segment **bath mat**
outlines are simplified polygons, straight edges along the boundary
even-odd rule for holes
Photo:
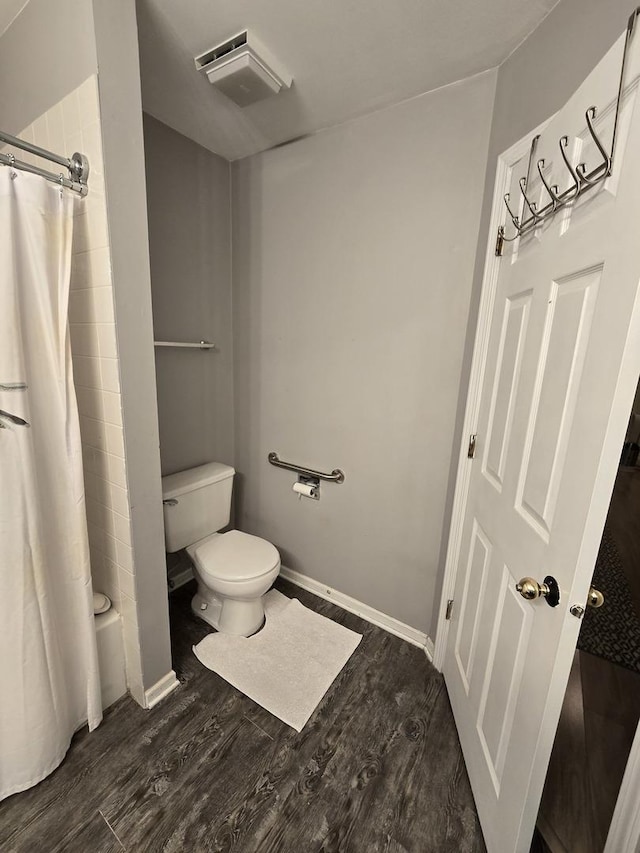
[[[296,599],[289,599],[274,589],[265,596],[265,625],[261,631],[249,638],[238,637],[217,633],[208,634],[193,650],[200,662],[280,719],[300,732],[319,703],[361,640],[361,635],[305,607]]]

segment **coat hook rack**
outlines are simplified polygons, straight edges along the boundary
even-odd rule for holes
[[[531,170],[539,136],[533,138],[529,156],[527,174],[518,181],[524,204],[522,220],[515,214],[510,204],[510,193],[505,193],[503,200],[512,224],[515,230],[511,236],[507,236],[504,224],[499,227],[495,253],[498,257],[502,254],[504,242],[511,242],[532,231],[562,208],[573,203],[588,190],[603,182],[612,174],[621,106],[624,90],[625,74],[629,50],[636,23],[640,15],[640,6],[631,15],[628,22],[622,59],[610,151],[606,150],[593,124],[597,115],[597,106],[590,106],[586,111],[585,115],[588,131],[602,159],[600,163],[587,173],[586,163],[579,163],[576,167],[572,166],[567,150],[569,146],[569,136],[560,137],[559,146],[562,159],[571,178],[571,185],[561,193],[557,184],[550,185],[544,173],[545,165],[544,157],[537,160],[536,167],[543,186],[549,198],[548,203],[539,209],[536,203],[529,198],[527,194]]]

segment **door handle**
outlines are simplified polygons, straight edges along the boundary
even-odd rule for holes
[[[534,579],[530,577],[522,578],[516,585],[516,591],[524,598],[531,601],[542,597],[550,607],[555,607],[559,604],[560,598],[560,592],[559,587],[555,579],[551,576],[546,576],[542,584],[540,584]]]

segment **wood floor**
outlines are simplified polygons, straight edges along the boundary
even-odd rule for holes
[[[640,674],[583,651],[576,651],[547,775],[538,821],[539,828],[553,853],[602,853],[605,843],[630,749],[640,717]],[[634,600],[636,610],[640,614],[640,469],[619,469],[607,519],[607,528],[615,542]]]
[[[0,850],[4,853],[118,853],[126,851],[281,853],[482,853],[485,849],[443,680],[425,658],[424,652],[312,595],[279,580],[277,586],[285,594],[365,635],[361,643],[300,735],[265,711],[198,662],[190,648],[211,630],[189,612],[190,586],[172,594],[172,630],[175,668],[182,686],[152,711],[143,711],[127,696],[110,708],[101,727],[90,735],[84,730],[76,735],[67,758],[54,774],[35,788],[0,803]]]

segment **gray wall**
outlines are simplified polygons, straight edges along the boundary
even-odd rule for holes
[[[493,111],[488,160],[476,257],[467,334],[448,488],[439,577],[441,582],[444,566],[455,481],[458,452],[462,438],[462,430],[486,251],[497,158],[505,150],[528,133],[562,106],[626,28],[627,20],[636,4],[621,0],[562,0],[529,38],[500,66]],[[435,603],[433,622],[435,626],[439,605],[440,586]]]
[[[111,243],[115,314],[121,375],[122,409],[132,529],[132,541],[136,594],[136,614],[140,646],[142,686],[146,691],[171,673],[171,662],[159,449],[159,440],[155,378],[141,96],[135,5],[131,0],[95,0],[94,8],[104,155],[107,208]],[[145,697],[134,693],[135,698],[143,703]]]
[[[469,301],[496,73],[490,72],[233,165],[233,246],[237,526],[272,540],[281,551],[284,564],[350,595],[424,632],[432,632],[431,617]],[[345,485],[322,484],[322,501],[298,500],[290,490],[295,476],[266,464],[271,449],[290,460],[321,469],[344,468]]]
[[[157,348],[156,366],[162,473],[167,474],[213,460],[233,464],[233,381],[232,364],[230,166],[227,161],[205,149],[153,118],[145,114],[144,127],[154,329],[156,340],[175,341],[211,340],[217,345],[214,351]]]
[[[85,0],[31,0],[0,40],[0,107],[0,129],[16,134],[78,86],[97,70],[92,3]]]

